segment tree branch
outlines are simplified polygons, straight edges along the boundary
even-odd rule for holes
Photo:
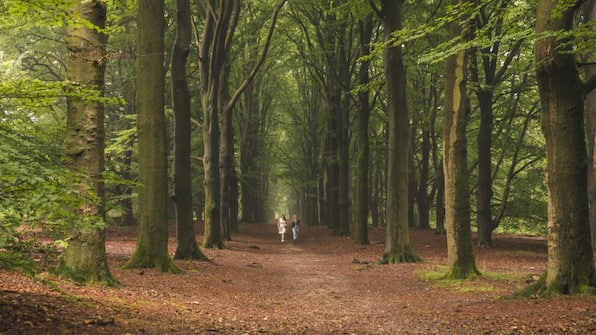
[[[271,21],[264,47],[263,46],[263,51],[257,62],[249,74],[240,85],[236,90],[224,108],[224,112],[234,107],[234,106],[244,91],[253,80],[266,59],[266,58],[272,38],[278,14],[284,5],[288,0],[280,0],[275,6],[271,17]]]

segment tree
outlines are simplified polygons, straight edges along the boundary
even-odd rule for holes
[[[413,250],[409,240],[408,216],[409,196],[408,182],[409,178],[409,118],[406,100],[406,82],[401,41],[394,41],[393,34],[401,29],[403,24],[403,0],[380,0],[381,8],[373,7],[383,22],[385,38],[385,48],[383,52],[384,68],[385,73],[388,105],[388,136],[387,177],[387,220],[385,249],[380,263],[391,263],[416,262],[420,260]]]
[[[166,272],[179,272],[180,270],[172,261],[168,253],[168,220],[167,211],[168,189],[166,134],[164,108],[164,0],[138,0],[137,5],[137,38],[136,81],[137,91],[136,102],[138,115],[137,120],[137,127],[139,147],[139,172],[138,213],[139,223],[136,250],[124,268],[154,268],[159,271]]]
[[[277,15],[287,0],[281,0],[277,2],[273,10],[267,37],[264,44],[262,53],[252,70],[227,100],[226,87],[228,83],[228,76],[226,66],[232,40],[240,12],[240,2],[236,0],[224,2],[220,4],[212,0],[202,2],[202,11],[205,16],[202,38],[199,49],[200,90],[203,112],[204,165],[205,177],[205,228],[203,246],[210,248],[223,248],[223,243],[221,231],[221,213],[229,213],[229,204],[222,204],[227,207],[222,209],[221,190],[228,191],[228,187],[220,189],[222,171],[229,174],[230,168],[222,165],[230,163],[231,153],[227,151],[222,154],[220,148],[231,150],[231,144],[221,142],[230,140],[229,133],[232,122],[227,119],[222,122],[227,127],[221,138],[220,117],[232,118],[231,111],[245,89],[252,81],[265,60],[274,30]],[[223,199],[229,199],[226,194]],[[236,198],[229,201],[237,201]]]
[[[476,95],[480,112],[480,121],[477,139],[478,155],[478,183],[476,197],[478,240],[478,245],[492,246],[492,233],[497,226],[498,221],[494,220],[491,211],[491,202],[493,198],[492,142],[494,110],[493,101],[496,89],[500,85],[509,66],[514,59],[519,58],[519,51],[525,40],[524,38],[513,41],[510,45],[500,39],[508,32],[504,27],[505,16],[507,12],[507,7],[513,4],[509,1],[498,1],[493,4],[488,4],[480,8],[474,20],[475,25],[476,39],[494,39],[488,45],[474,48],[471,59],[472,65],[471,78],[474,85],[474,91]],[[503,57],[501,48],[507,46],[507,52]]]
[[[283,101],[285,106],[289,105],[283,96],[287,93],[294,93],[290,90],[284,90],[284,82],[280,74],[280,69],[286,70],[287,60],[292,59],[287,46],[281,39],[274,42],[266,60],[258,74],[247,86],[234,109],[234,117],[238,135],[240,183],[241,187],[242,221],[249,222],[265,222],[272,217],[271,191],[276,169],[276,163],[283,161],[275,158],[281,154],[275,152],[275,148],[279,146],[279,133],[289,132],[293,128],[281,126],[285,123],[276,116],[284,114],[285,110],[279,107],[278,102]],[[266,37],[263,33],[269,5],[265,2],[244,8],[239,26],[238,36],[235,40],[231,80],[239,85],[255,66]]]
[[[67,79],[74,84],[73,90],[94,90],[98,98],[91,102],[80,95],[71,95],[67,100],[67,129],[65,142],[66,164],[68,171],[67,187],[76,195],[84,199],[81,204],[71,209],[80,221],[69,233],[68,244],[58,266],[58,272],[64,276],[80,282],[101,282],[111,285],[118,284],[108,269],[105,247],[104,216],[105,193],[102,177],[104,169],[104,108],[100,99],[104,92],[105,52],[107,36],[100,30],[105,28],[107,11],[105,3],[101,1],[77,1],[72,8],[73,21],[67,28],[66,42],[68,51],[67,66]]]
[[[350,190],[349,163],[350,125],[349,112],[352,98],[349,93],[353,83],[350,72],[354,65],[356,50],[353,46],[355,26],[356,22],[348,1],[327,1],[323,2],[311,2],[295,3],[293,18],[300,29],[305,40],[295,44],[306,45],[308,53],[301,51],[310,68],[309,73],[321,88],[322,103],[320,112],[323,129],[321,136],[322,147],[319,162],[321,173],[319,191],[319,219],[332,229],[334,234],[345,235],[350,234]]]
[[[588,92],[585,100],[588,146],[588,188],[590,211],[590,220],[592,244],[593,253],[596,261],[596,153],[596,90],[593,89]],[[589,62],[585,66],[584,70],[586,81],[596,81],[596,67],[593,63],[589,63],[590,58],[596,57],[596,52],[593,51],[585,56],[585,60]],[[584,19],[586,23],[596,21],[596,0],[587,0],[584,5]],[[593,32],[596,32],[596,26],[592,24],[591,28]]]
[[[470,111],[470,104],[467,94],[466,80],[467,50],[461,47],[448,57],[445,64],[445,86],[444,90],[445,104],[443,127],[443,167],[445,187],[445,226],[447,235],[448,261],[449,270],[446,276],[450,278],[465,279],[479,274],[475,264],[472,241],[470,215],[470,202],[467,159],[467,140],[466,135],[468,118]],[[457,16],[450,24],[449,30],[452,40],[466,42],[470,27],[467,18],[467,6],[470,2],[466,0],[453,0],[453,5],[456,9]]]
[[[369,68],[371,61],[365,58],[361,62],[358,77],[358,84],[362,86],[358,92],[358,116],[357,129],[358,133],[357,142],[357,150],[356,195],[354,227],[354,242],[357,244],[369,244],[368,233],[369,195],[369,163],[370,157],[369,122],[371,110],[370,97],[370,92],[366,87],[370,82]],[[368,15],[359,21],[359,35],[360,57],[369,57],[374,25],[372,14]]]
[[[176,37],[172,51],[171,72],[171,82],[172,98],[175,121],[174,165],[173,186],[174,193],[172,197],[175,203],[177,248],[174,259],[197,259],[206,260],[207,258],[200,250],[196,241],[193,218],[192,197],[191,166],[191,135],[190,112],[190,94],[187,79],[186,67],[191,39],[191,17],[189,0],[177,0],[176,27]]]
[[[106,81],[110,83],[106,91],[106,95],[120,98],[124,103],[106,106],[106,170],[111,179],[106,184],[106,197],[107,209],[120,214],[118,224],[124,226],[131,226],[136,224],[134,202],[136,196],[137,168],[137,155],[136,108],[134,101],[136,93],[135,74],[136,35],[135,0],[125,0],[116,2],[110,2],[108,20],[111,24],[112,28],[108,42],[108,61],[106,69]]]
[[[301,163],[287,165],[288,173],[292,187],[295,191],[297,212],[302,214],[301,220],[309,225],[318,225],[324,222],[325,204],[324,198],[323,157],[322,153],[323,146],[325,114],[321,112],[324,104],[323,89],[323,84],[321,80],[322,70],[320,52],[313,44],[311,33],[315,28],[307,25],[305,21],[306,11],[298,11],[299,7],[292,7],[292,20],[286,34],[287,38],[292,44],[293,53],[289,54],[288,63],[291,67],[292,80],[297,89],[286,91],[287,96],[286,101],[297,100],[287,113],[290,117],[287,140],[289,151],[283,155],[288,156],[291,161],[297,161]],[[291,26],[297,26],[301,28],[301,34],[296,34],[292,31]],[[294,91],[297,95],[291,95]]]
[[[538,85],[542,108],[541,117],[541,124],[546,143],[546,176],[549,202],[547,228],[548,262],[545,276],[530,289],[543,295],[556,294],[575,294],[585,292],[596,285],[596,276],[590,239],[589,214],[587,192],[587,158],[584,122],[584,101],[586,89],[580,78],[575,55],[571,52],[574,46],[573,41],[560,33],[572,31],[575,11],[582,1],[561,1],[539,0],[537,6],[536,39],[534,47]]]

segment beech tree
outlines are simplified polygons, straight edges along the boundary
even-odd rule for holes
[[[238,231],[238,195],[238,177],[236,173],[234,146],[233,111],[242,94],[249,100],[253,98],[246,95],[254,92],[251,87],[259,71],[265,62],[269,51],[278,15],[287,0],[280,0],[273,7],[267,32],[262,39],[258,38],[252,39],[255,43],[248,46],[252,51],[247,52],[256,58],[251,59],[248,73],[244,74],[237,88],[229,96],[231,64],[225,67],[222,77],[224,85],[221,93],[222,99],[225,103],[221,111],[220,172],[220,199],[221,209],[220,216],[223,235],[227,240],[231,239],[230,231]],[[267,20],[258,20],[264,27]],[[257,25],[259,31],[261,26]]]
[[[230,204],[221,202],[221,179],[222,171],[229,172],[230,168],[222,165],[230,163],[230,152],[221,153],[220,148],[231,150],[231,145],[220,142],[231,140],[227,133],[231,129],[227,129],[221,138],[220,117],[232,118],[231,111],[242,93],[254,78],[265,59],[273,33],[277,16],[279,12],[287,0],[281,0],[276,3],[273,10],[269,27],[261,55],[252,70],[228,99],[226,94],[228,79],[226,64],[241,8],[239,0],[220,2],[212,0],[201,1],[201,12],[204,17],[204,26],[199,48],[200,90],[203,112],[203,131],[204,153],[203,161],[205,174],[205,221],[204,236],[202,246],[209,248],[223,248],[223,241],[221,231],[221,213],[229,213],[229,208],[221,208]],[[232,125],[231,121],[226,119],[223,123],[228,127]],[[237,201],[236,198],[229,201]]]
[[[588,152],[588,188],[590,211],[590,220],[592,244],[592,248],[595,262],[596,262],[596,153],[596,88],[587,92],[585,103],[585,110],[587,126]],[[596,51],[592,50],[593,51],[584,55],[584,73],[587,82],[596,81],[596,63],[593,61],[596,57]],[[587,23],[596,21],[596,0],[587,0],[583,6],[584,20]],[[596,25],[591,25],[592,32],[596,32]]]
[[[394,40],[393,34],[401,29],[403,24],[403,0],[381,0],[381,8],[373,7],[383,22],[385,47],[383,55],[387,94],[388,133],[387,180],[387,219],[385,248],[380,263],[389,263],[416,262],[420,260],[411,247],[409,236],[408,220],[409,192],[408,188],[409,172],[409,119],[406,96],[406,77],[401,42]]]
[[[171,85],[172,99],[175,121],[174,147],[173,198],[175,203],[177,248],[174,259],[197,259],[206,260],[207,258],[199,249],[195,236],[193,217],[191,171],[191,150],[190,97],[186,69],[187,60],[190,51],[191,33],[191,16],[189,0],[176,0],[176,36],[172,51],[171,70]]]
[[[496,91],[504,79],[507,69],[514,59],[519,58],[519,51],[526,41],[523,37],[509,43],[501,40],[508,31],[504,29],[505,15],[509,14],[508,7],[513,6],[511,1],[490,2],[478,9],[478,13],[474,17],[475,40],[489,39],[493,41],[485,45],[472,48],[470,58],[472,64],[470,74],[478,104],[480,115],[480,120],[477,138],[478,170],[478,184],[476,194],[476,210],[479,245],[492,246],[492,232],[497,228],[498,222],[493,216],[491,209],[493,194],[493,171],[492,146],[494,109],[493,102]],[[502,52],[504,46],[507,51],[503,56]]]
[[[370,188],[369,187],[370,148],[369,133],[369,121],[371,112],[370,93],[366,87],[370,82],[369,66],[372,60],[364,58],[361,62],[358,74],[358,84],[362,86],[358,92],[358,116],[357,129],[358,135],[356,144],[357,146],[357,153],[356,192],[354,227],[354,242],[357,244],[369,244],[368,231],[369,199]],[[359,21],[359,37],[360,57],[366,57],[370,55],[374,24],[373,15],[369,14],[364,18]]]
[[[470,103],[467,95],[466,76],[466,71],[468,52],[465,48],[461,48],[447,57],[445,65],[445,82],[444,95],[445,101],[443,127],[443,169],[445,181],[445,227],[447,236],[448,258],[449,269],[446,277],[464,279],[480,274],[475,265],[471,232],[470,211],[470,201],[467,160],[467,126],[470,109]],[[453,0],[452,4],[457,10],[458,16],[449,24],[450,37],[454,42],[467,40],[470,29],[467,12],[469,1],[465,0]]]
[[[542,295],[557,294],[573,294],[587,292],[596,285],[596,281],[590,237],[589,214],[587,192],[587,158],[584,121],[584,100],[586,92],[594,88],[584,85],[580,78],[575,55],[572,51],[574,47],[573,40],[561,33],[573,30],[575,11],[584,1],[563,1],[539,0],[537,5],[536,38],[534,48],[538,85],[542,109],[541,116],[541,124],[546,143],[546,177],[548,193],[548,215],[547,228],[548,262],[545,276],[528,290]]]
[[[137,93],[136,97],[137,115],[137,127],[139,147],[138,232],[136,250],[124,268],[154,268],[159,271],[166,272],[179,272],[180,270],[173,262],[168,253],[168,218],[167,214],[168,188],[166,134],[164,107],[164,33],[165,25],[163,0],[137,0],[137,40],[136,77]]]
[[[64,276],[80,282],[101,282],[111,285],[118,284],[108,269],[105,247],[104,216],[105,193],[102,177],[104,170],[104,106],[100,98],[104,93],[105,53],[107,37],[101,29],[105,29],[107,11],[104,1],[79,1],[73,5],[71,13],[73,20],[67,28],[66,43],[68,51],[67,62],[67,79],[74,85],[73,90],[96,90],[96,98],[90,101],[79,95],[69,95],[67,101],[67,127],[65,143],[66,157],[66,164],[68,172],[67,185],[71,192],[85,200],[75,208],[71,209],[80,222],[69,231],[68,244],[58,266],[58,272]]]

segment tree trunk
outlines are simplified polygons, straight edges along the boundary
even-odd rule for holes
[[[596,284],[592,250],[590,240],[589,214],[587,192],[587,158],[584,122],[584,89],[579,76],[575,56],[571,53],[572,45],[571,40],[545,36],[542,34],[572,30],[575,7],[564,9],[561,13],[553,14],[560,11],[560,1],[538,0],[536,30],[538,37],[533,48],[537,66],[537,78],[542,109],[541,124],[546,142],[546,171],[548,198],[548,214],[547,231],[548,259],[546,275],[543,281],[539,281],[534,287],[541,295],[558,294],[573,294],[585,292]]]
[[[421,158],[420,159],[420,165],[421,163],[418,185],[415,197],[417,203],[419,222],[418,227],[424,229],[430,229],[430,205],[428,189],[429,177],[430,147],[430,131],[426,129],[422,131],[422,139],[420,151]]]
[[[200,47],[199,65],[201,76],[200,92],[202,100],[204,116],[204,124],[203,128],[205,151],[204,159],[205,169],[205,230],[203,246],[223,248],[220,224],[224,223],[226,228],[236,224],[237,218],[237,192],[232,191],[238,186],[231,187],[228,183],[235,182],[235,175],[233,171],[233,154],[232,111],[237,101],[254,79],[265,60],[272,38],[278,14],[287,0],[279,0],[273,10],[267,35],[263,47],[263,51],[248,75],[228,99],[228,76],[227,61],[233,36],[238,22],[241,8],[241,1],[237,0],[220,2],[213,0],[202,1],[204,13],[206,17],[204,30]],[[222,114],[224,128],[221,134],[224,138],[220,142],[219,113]],[[220,143],[224,146],[225,152],[220,153]],[[223,195],[219,186],[225,187]],[[226,222],[221,222],[222,217],[226,217]],[[232,201],[236,204],[231,206]]]
[[[443,125],[443,166],[445,182],[445,225],[447,236],[448,258],[448,278],[463,279],[476,276],[478,272],[475,263],[471,233],[469,184],[468,179],[467,156],[467,140],[466,135],[467,125],[470,108],[466,90],[466,74],[467,50],[461,50],[447,58],[445,69],[445,115]],[[468,34],[464,16],[450,24],[450,34],[452,38],[464,37]],[[461,5],[465,0],[454,0],[452,5]]]
[[[136,81],[137,91],[136,102],[138,115],[137,120],[137,128],[139,145],[139,163],[138,216],[139,220],[138,235],[136,249],[132,257],[124,268],[154,268],[159,271],[166,272],[179,272],[180,270],[172,261],[168,253],[168,217],[167,213],[168,193],[168,187],[166,135],[166,125],[164,111],[164,38],[165,23],[164,18],[164,0],[144,0],[138,1],[137,12],[137,40]]]
[[[324,160],[326,177],[325,175],[326,224],[336,235],[349,235],[349,154],[348,150],[349,142],[348,136],[349,122],[349,103],[347,92],[350,84],[349,63],[346,45],[347,24],[345,20],[338,19],[339,12],[333,8],[339,5],[342,1],[329,4],[332,8],[324,13],[321,19],[323,21],[318,30],[317,36],[318,42],[323,51],[323,59],[325,68],[324,75],[321,75],[323,84],[327,127],[326,132]]]
[[[439,154],[440,148],[437,138],[439,135],[435,129],[436,121],[440,116],[438,112],[439,96],[437,90],[433,88],[433,95],[434,107],[431,111],[430,122],[430,140],[432,148],[431,153],[435,175],[434,186],[433,184],[435,195],[435,221],[436,225],[435,232],[437,234],[446,234],[444,222],[445,220],[445,203],[444,199],[445,193],[445,185],[443,169],[443,161],[441,155]]]
[[[121,202],[122,213],[123,211],[121,222],[120,220],[120,225],[125,226],[131,226],[135,225],[135,219],[133,209],[133,189],[132,184],[128,183],[118,188],[121,190],[120,194],[123,198]],[[132,162],[133,150],[128,149],[123,153],[122,163],[125,167],[125,171],[123,171],[122,178],[127,181],[132,181],[133,178],[131,168]]]
[[[350,141],[349,132],[350,124],[349,111],[350,107],[349,94],[342,89],[338,119],[338,213],[338,225],[336,233],[343,236],[350,236],[350,230],[351,219],[350,210],[351,206],[350,191],[350,158],[349,151]],[[340,52],[339,70],[340,72],[341,87],[349,87],[350,83],[349,65],[345,48],[341,47]],[[344,46],[346,44],[340,40],[340,45]]]
[[[86,101],[74,95],[67,98],[67,126],[65,144],[68,174],[67,186],[74,194],[78,194],[83,199],[77,208],[72,208],[74,219],[82,221],[81,228],[73,228],[69,233],[68,246],[64,252],[57,269],[60,274],[78,282],[99,282],[110,285],[116,285],[117,281],[109,271],[105,249],[105,190],[102,175],[104,171],[104,135],[104,107],[100,101]],[[68,50],[67,67],[67,78],[70,82],[80,84],[80,89],[98,91],[101,97],[104,92],[105,56],[107,36],[82,24],[74,24],[67,27],[66,45]],[[75,21],[82,19],[87,20],[100,29],[105,28],[107,11],[105,3],[98,1],[77,1],[72,8],[72,14]]]
[[[478,184],[476,196],[477,203],[476,206],[477,211],[478,245],[488,246],[492,247],[492,233],[495,228],[492,223],[491,202],[493,194],[492,183],[492,161],[491,157],[492,137],[492,121],[493,117],[492,104],[493,95],[492,86],[487,90],[480,90],[477,94],[480,110],[480,123],[477,140],[478,154]]]
[[[222,230],[222,237],[230,242],[231,238],[231,228],[233,225],[237,226],[237,218],[232,217],[232,208],[231,203],[239,201],[232,193],[232,185],[234,178],[234,148],[233,117],[232,108],[224,108],[222,104],[221,112],[220,157],[220,209],[220,219]],[[222,93],[220,98],[222,102],[227,102],[229,99],[228,89],[227,88],[229,80],[229,66],[225,66],[221,74],[220,84],[222,88]]]
[[[202,2],[205,19],[204,28],[199,49],[200,91],[203,113],[203,134],[204,154],[203,158],[205,191],[205,210],[204,235],[202,246],[208,248],[224,248],[221,231],[220,172],[220,128],[219,119],[223,106],[223,85],[222,80],[228,53],[239,9],[239,4],[237,0],[218,3],[214,0],[206,0]]]
[[[443,171],[443,161],[441,160],[436,168],[436,178],[435,182],[436,186],[436,197],[435,201],[436,207],[435,219],[436,225],[435,234],[446,235],[445,220],[445,179]]]
[[[338,215],[339,209],[339,173],[338,150],[338,137],[337,115],[336,108],[327,105],[328,110],[327,129],[326,128],[327,134],[325,144],[325,171],[326,175],[325,182],[325,191],[326,211],[327,215],[325,224],[335,232],[337,232],[339,225]],[[328,100],[332,100],[332,98],[327,98]]]
[[[486,47],[474,48],[472,79],[474,85],[480,111],[480,124],[477,137],[478,159],[478,182],[476,198],[478,237],[478,244],[484,246],[492,246],[492,234],[497,225],[497,221],[493,219],[494,215],[491,209],[491,203],[493,198],[492,147],[493,123],[493,101],[496,87],[501,83],[503,75],[513,59],[518,57],[523,40],[515,42],[505,55],[500,51],[501,39],[504,34],[505,16],[504,12],[508,7],[513,5],[511,1],[501,1],[482,7],[475,18],[476,32],[486,38],[494,38],[495,41]]]
[[[415,138],[416,134],[416,128],[410,127],[409,131],[410,137],[408,143],[409,150],[408,151],[408,215],[408,223],[409,227],[414,227],[418,226],[418,222],[416,222],[415,210],[416,194],[416,171],[415,162],[416,140]]]
[[[388,42],[385,46],[383,57],[387,91],[388,107],[388,134],[389,132],[387,167],[387,209],[386,214],[387,220],[385,249],[380,262],[389,264],[420,261],[419,257],[414,252],[410,244],[408,223],[409,191],[409,117],[407,107],[405,70],[403,62],[403,54],[401,45],[394,45]],[[393,33],[402,29],[403,16],[402,5],[404,0],[382,0],[381,18],[383,22],[385,34],[385,41],[389,42],[393,37]]]
[[[175,120],[175,131],[173,185],[174,193],[172,197],[175,203],[177,248],[174,259],[194,259],[207,260],[206,256],[200,251],[196,239],[193,219],[191,169],[191,153],[190,94],[187,81],[186,67],[191,39],[191,17],[189,0],[177,0],[176,35],[172,52],[171,71],[171,83],[173,107]]]
[[[370,101],[370,95],[369,91],[361,90],[358,94],[358,115],[357,130],[358,134],[356,143],[357,147],[356,195],[355,204],[354,235],[354,243],[364,245],[369,244],[368,231],[368,225],[369,203],[368,195],[370,191],[369,186],[369,165],[370,155],[369,132],[369,122],[371,110]],[[373,25],[373,19],[371,14],[359,22],[360,44],[360,56],[365,56],[370,54],[370,43],[372,39]],[[370,81],[369,69],[370,63],[369,59],[361,62],[358,77],[358,84],[362,86],[368,85]]]
[[[585,101],[585,111],[587,123],[588,153],[588,189],[590,212],[590,219],[592,246],[595,263],[596,261],[596,153],[596,147],[595,143],[596,137],[596,89],[592,89],[587,95]],[[596,22],[596,0],[587,0],[584,5],[584,17],[586,22]],[[586,81],[596,80],[596,66],[586,66],[584,70]],[[596,51],[586,55],[586,59],[592,58],[596,55]],[[591,26],[592,31],[596,31],[596,25]]]

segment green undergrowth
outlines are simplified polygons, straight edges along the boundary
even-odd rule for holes
[[[459,292],[487,292],[496,291],[497,289],[494,284],[501,281],[510,282],[518,281],[524,278],[525,274],[514,272],[495,272],[481,271],[482,274],[470,279],[457,279],[447,278],[448,268],[446,267],[437,267],[433,269],[414,271],[415,276],[424,281],[431,281],[434,288],[444,288]]]

